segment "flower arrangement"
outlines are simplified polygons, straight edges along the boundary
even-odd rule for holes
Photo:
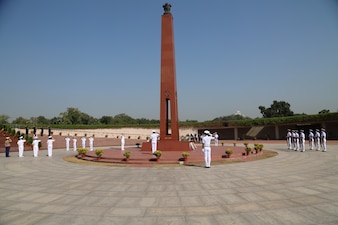
[[[249,155],[252,150],[252,148],[248,146],[246,146],[245,149],[247,155]]]
[[[236,147],[236,142],[233,142],[233,146]]]
[[[79,155],[85,155],[87,153],[88,149],[86,148],[77,148],[77,151]]]
[[[158,158],[160,158],[162,154],[163,153],[159,150],[157,150],[152,154],[154,155]]]
[[[262,150],[264,146],[263,144],[259,144],[259,146],[258,146],[260,151],[262,151]]]
[[[98,157],[102,157],[103,153],[103,150],[101,149],[97,149],[96,148],[95,153],[97,156]]]
[[[131,152],[129,151],[127,151],[123,153],[123,156],[128,159],[130,158],[131,154]]]
[[[256,143],[255,145],[254,143],[254,148],[256,151],[257,154],[260,150],[261,152],[263,148],[263,144],[260,144]]]
[[[227,155],[231,155],[233,153],[232,149],[228,148],[228,150],[227,148],[225,152]]]
[[[188,158],[189,155],[191,155],[187,152],[183,152],[182,155],[183,158]]]

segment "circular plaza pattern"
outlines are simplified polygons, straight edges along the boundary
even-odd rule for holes
[[[0,157],[0,224],[31,224],[38,225],[61,224],[150,224],[201,224],[205,225],[228,224],[338,224],[338,143],[328,141],[328,152],[315,151],[297,152],[286,150],[286,145],[279,142],[264,143],[264,148],[278,152],[277,156],[266,159],[241,163],[214,165],[209,169],[199,166],[153,167],[130,167],[85,165],[67,162],[63,158],[73,154],[62,149],[55,149],[52,157],[46,157],[46,150],[41,150],[38,158],[33,158],[28,151],[24,158],[20,158],[13,152],[10,158]]]

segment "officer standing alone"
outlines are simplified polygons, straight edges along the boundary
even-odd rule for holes
[[[210,131],[206,130],[204,132],[205,136],[203,136],[202,141],[202,151],[204,151],[205,166],[206,168],[210,168],[211,162],[211,140],[212,140],[216,139],[211,135]]]
[[[153,130],[151,136],[150,134],[150,139],[152,146],[152,153],[154,153],[157,149],[157,139],[158,141],[159,134],[154,131],[156,130]]]

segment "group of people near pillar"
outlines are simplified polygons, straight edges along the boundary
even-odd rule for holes
[[[89,151],[93,151],[94,149],[94,138],[95,137],[91,136],[88,138],[89,142]],[[70,149],[70,139],[71,141],[70,137],[67,136],[65,139],[66,143],[66,151],[69,151]],[[73,151],[77,151],[77,139],[75,135],[72,140],[73,142]],[[81,136],[81,145],[82,143],[81,147],[83,148],[86,148],[86,143],[87,139],[84,135],[82,138]]]
[[[289,150],[299,151],[304,152],[306,149],[305,140],[306,142],[306,136],[303,129],[298,132],[298,130],[294,130],[288,129],[286,137],[287,142],[287,146]],[[326,144],[326,131],[323,127],[321,130],[317,129],[313,133],[313,129],[309,129],[308,139],[309,143],[309,149],[318,151],[323,150],[321,151],[325,152],[327,151]]]
[[[201,136],[202,147],[202,151],[204,154],[205,167],[208,168],[210,168],[211,164],[211,145],[212,141],[214,141],[216,147],[218,144],[218,134],[215,132],[213,135],[209,130],[205,130]],[[159,136],[159,134],[154,130],[153,130],[149,140],[151,142],[152,146],[151,150],[153,154],[157,149],[157,143]],[[192,151],[197,149],[196,143],[195,145],[194,139],[191,139],[189,145]]]

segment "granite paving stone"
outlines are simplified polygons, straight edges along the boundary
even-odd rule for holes
[[[329,225],[338,224],[338,142],[328,142],[328,151],[325,153],[317,151],[296,152],[287,150],[284,143],[271,141],[264,143],[264,148],[279,153],[275,157],[259,160],[250,160],[246,162],[227,164],[212,164],[210,169],[199,166],[170,165],[148,166],[108,166],[93,164],[83,164],[64,161],[64,157],[73,156],[75,152],[68,152],[61,148],[53,150],[53,158],[46,157],[46,150],[40,150],[38,158],[31,157],[31,152],[25,152],[25,158],[12,157],[8,159],[0,154],[0,225],[47,225],[62,224],[73,225],[92,224],[103,225],[108,224],[129,225],[138,224],[156,225],[160,224],[181,225],[191,224],[214,225],[232,224],[241,225],[291,225],[295,224],[308,225]]]

